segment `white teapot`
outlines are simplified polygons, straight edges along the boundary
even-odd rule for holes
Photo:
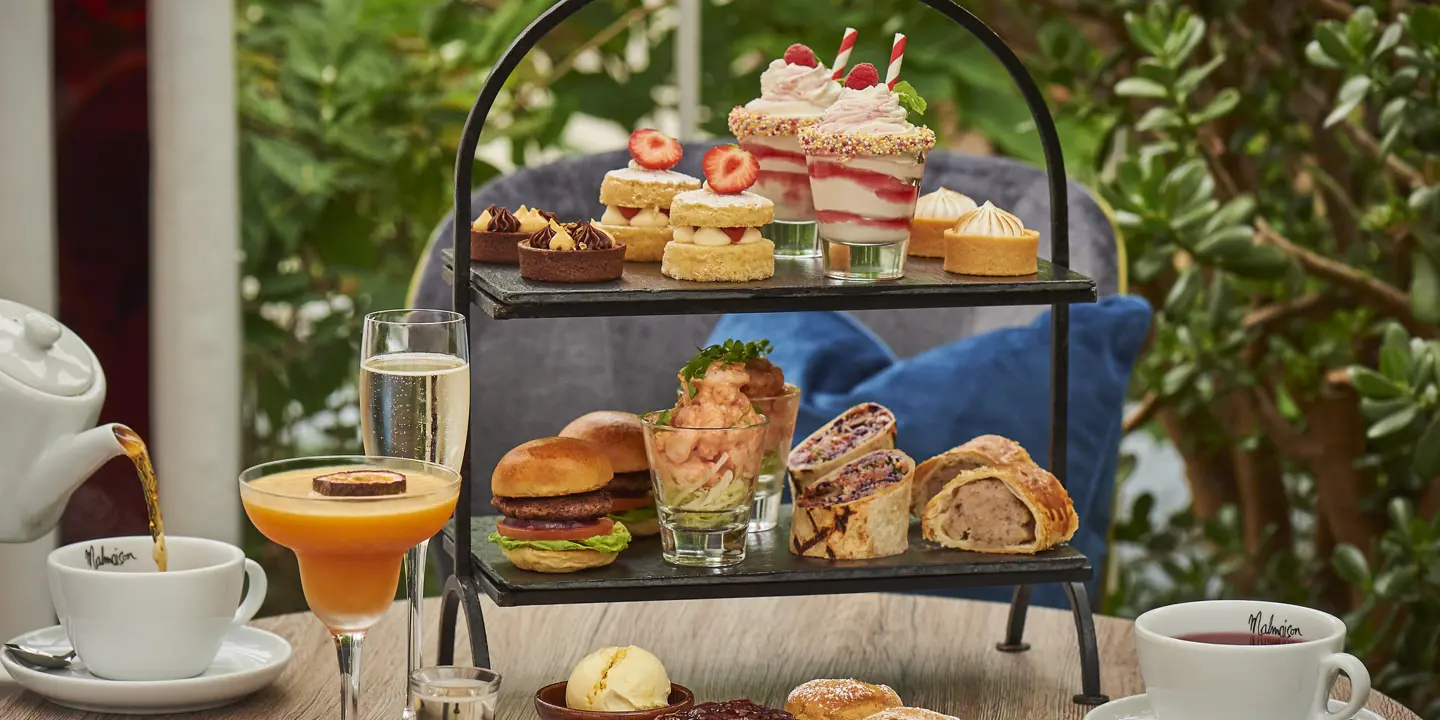
[[[105,379],[96,358],[84,342],[50,316],[15,302],[0,299],[0,542],[29,542],[42,536],[56,525],[72,493],[103,463],[125,452],[115,435],[115,425],[93,427],[105,397]]]

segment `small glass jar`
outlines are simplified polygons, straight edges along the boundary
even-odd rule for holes
[[[866,281],[898,279],[903,276],[906,251],[926,158],[925,152],[878,155],[845,156],[813,152],[806,155],[826,276],[836,279]]]
[[[668,563],[687,566],[720,567],[738,564],[745,559],[746,537],[769,424],[762,415],[754,424],[725,428],[690,428],[670,426],[667,412],[656,412],[643,415],[644,436],[661,528],[662,555]]]
[[[794,385],[787,384],[782,394],[764,398],[751,398],[756,409],[768,418],[770,422],[766,437],[749,526],[749,532],[764,532],[776,527],[788,472],[787,467],[788,456],[791,449],[801,400],[801,389]]]
[[[408,716],[411,720],[495,720],[501,675],[490,669],[461,666],[438,666],[418,669],[409,675],[409,691],[412,711]]]

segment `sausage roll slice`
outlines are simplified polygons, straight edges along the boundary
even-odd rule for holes
[[[877,403],[862,403],[846,411],[823,426],[795,447],[788,457],[788,469],[797,493],[842,465],[871,451],[895,447],[896,420],[892,411]]]
[[[908,547],[910,486],[915,468],[912,458],[900,451],[887,448],[866,454],[842,466],[802,491],[795,502],[792,519],[790,549],[793,554],[831,559],[859,559],[884,557],[903,553]]]
[[[926,504],[922,518],[922,537],[947,547],[986,553],[1033,554],[1070,540],[1079,525],[1069,494],[1052,474],[1033,464],[1011,464],[980,468],[964,472],[952,479]]]
[[[995,435],[982,435],[925,461],[917,467],[914,484],[912,488],[911,511],[916,518],[921,518],[926,504],[952,479],[963,472],[979,468],[1018,463],[1034,463],[1028,453],[1021,445],[1010,439]]]

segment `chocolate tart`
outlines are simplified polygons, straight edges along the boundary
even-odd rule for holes
[[[572,223],[562,227],[553,221],[548,227],[531,234],[527,240],[517,245],[520,275],[526,279],[545,282],[570,283],[584,283],[616,280],[622,277],[626,245],[619,243],[591,223]],[[568,248],[554,248],[556,235],[572,245]]]
[[[623,275],[626,245],[618,243],[612,248],[597,250],[554,250],[534,248],[525,243],[517,244],[520,274],[523,278],[536,281],[566,283],[584,283],[617,280]]]
[[[472,228],[470,235],[470,246],[471,260],[477,262],[513,265],[519,264],[518,245],[528,238],[528,234],[521,232],[501,232],[477,231]]]

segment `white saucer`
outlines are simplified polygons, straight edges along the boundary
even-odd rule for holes
[[[291,647],[287,641],[275,634],[252,627],[241,627],[227,635],[215,659],[205,672],[194,678],[166,681],[113,681],[94,677],[78,659],[66,669],[38,671],[21,665],[0,649],[0,664],[20,686],[58,705],[89,712],[145,715],[198,711],[230,704],[272,683],[285,667],[291,655]],[[56,654],[69,653],[70,643],[62,628],[58,625],[20,635],[9,642]]]
[[[1118,699],[1097,707],[1086,714],[1084,720],[1158,720],[1147,695],[1140,694],[1134,696]],[[1377,714],[1367,709],[1361,709],[1352,720],[1386,720]],[[1328,710],[1334,714],[1344,708],[1345,703],[1331,699]]]

